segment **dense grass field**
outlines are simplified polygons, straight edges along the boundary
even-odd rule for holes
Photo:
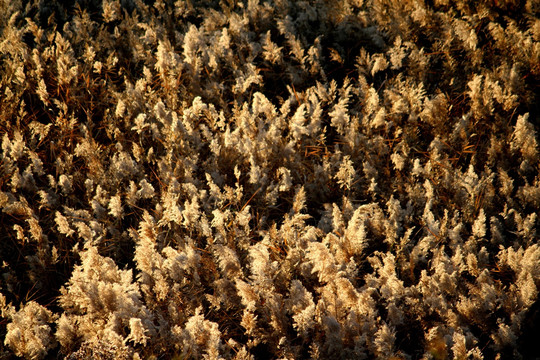
[[[138,0],[22,1],[0,0],[0,359],[59,359],[540,359],[540,256],[538,212],[540,208],[540,2],[533,0],[341,0],[214,0]]]

